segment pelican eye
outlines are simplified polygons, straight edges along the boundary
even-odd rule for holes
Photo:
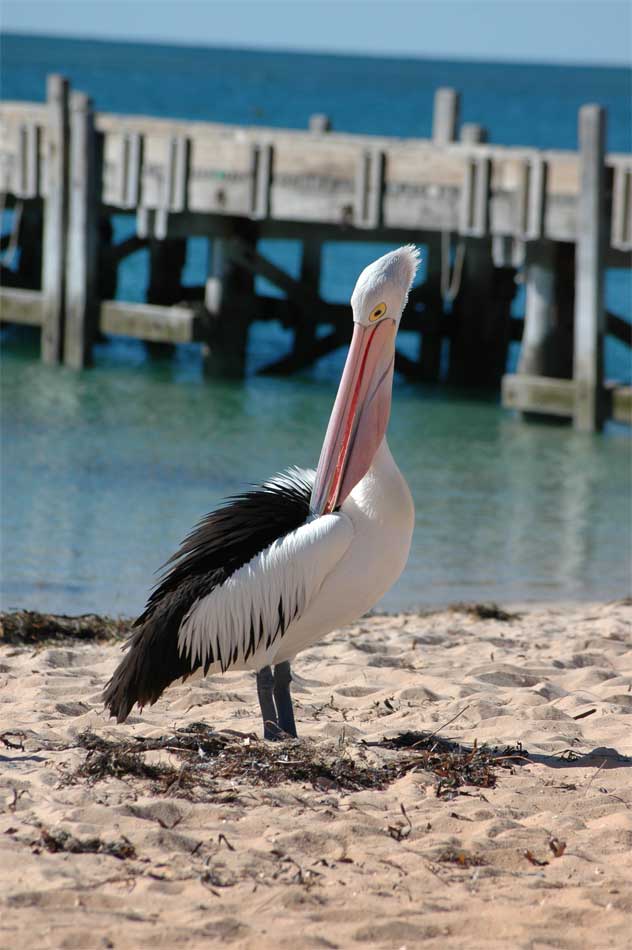
[[[369,321],[374,322],[378,320],[386,313],[387,307],[386,303],[382,302],[377,305],[372,311],[369,316]]]

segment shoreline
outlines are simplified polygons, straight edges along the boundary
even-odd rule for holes
[[[103,714],[100,693],[120,654],[121,622],[102,639],[69,637],[24,643],[0,636],[0,935],[15,948],[199,946],[226,943],[235,948],[414,947],[468,950],[553,945],[571,950],[626,947],[632,910],[632,600],[615,603],[531,608],[480,617],[475,608],[369,617],[333,634],[297,658],[294,691],[300,740],[281,745],[262,743],[253,675],[239,672],[174,684],[156,704],[119,726]]]

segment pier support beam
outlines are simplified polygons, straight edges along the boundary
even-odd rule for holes
[[[43,231],[43,257],[42,288],[44,301],[41,346],[42,360],[49,365],[61,362],[63,351],[66,251],[68,203],[68,183],[69,85],[67,79],[59,75],[49,75],[47,82],[47,103],[48,119],[46,160],[48,180],[48,193],[45,201]]]
[[[452,311],[453,323],[448,380],[451,384],[462,386],[486,387],[498,385],[504,368],[504,361],[509,340],[509,319],[512,294],[507,292],[508,275],[494,269],[488,214],[489,182],[489,158],[476,156],[471,159],[471,177],[467,179],[463,205],[462,234],[464,257],[460,288],[454,300]],[[487,131],[483,126],[471,123],[463,126],[460,137],[463,144],[477,145],[487,141]]]
[[[418,377],[421,382],[432,383],[439,381],[443,338],[443,300],[441,288],[442,253],[440,237],[434,237],[427,242],[425,254],[426,258],[426,277],[424,287],[424,328],[421,338],[421,346]]]
[[[149,241],[149,281],[146,293],[147,304],[166,306],[172,306],[181,302],[183,298],[182,287],[182,271],[186,262],[187,241],[181,238],[166,238],[161,240],[152,237]],[[170,343],[147,341],[145,346],[152,357],[167,357],[173,353],[174,345]]]
[[[306,238],[303,243],[300,276],[300,284],[306,295],[306,303],[302,307],[293,302],[292,307],[296,315],[296,321],[293,345],[291,355],[296,369],[305,368],[311,361],[315,342],[318,317],[316,310],[316,304],[319,299],[322,245],[320,241],[310,238]]]
[[[70,100],[70,172],[66,273],[66,313],[64,337],[64,364],[78,370],[90,364],[92,347],[98,328],[98,311],[99,303],[97,291],[98,221],[100,166],[92,103],[84,93],[74,92]]]
[[[555,248],[553,243],[548,241],[527,242],[524,274],[525,286],[525,315],[523,335],[517,373],[536,376],[557,376],[554,355],[556,327],[555,296]]]
[[[254,274],[239,264],[231,252],[231,240],[235,238],[255,251],[257,240],[257,227],[255,222],[244,220],[233,220],[231,226],[232,236],[213,240],[211,257],[210,276],[206,283],[205,305],[211,316],[211,328],[204,358],[206,374],[240,379],[245,373],[248,332],[255,310]]]
[[[586,105],[579,112],[580,183],[576,255],[576,285],[573,377],[575,381],[574,427],[582,432],[602,429],[605,410],[605,396],[603,386],[603,346],[605,329],[604,290],[603,283],[605,259],[605,109],[595,105]]]

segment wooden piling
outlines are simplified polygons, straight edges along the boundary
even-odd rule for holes
[[[232,378],[242,378],[245,372],[249,326],[255,312],[254,275],[237,261],[240,254],[231,254],[233,240],[239,242],[239,249],[256,250],[257,228],[253,221],[233,220],[226,237],[213,240],[210,267],[210,276],[206,286],[205,304],[211,318],[209,339],[204,351],[204,365],[206,374]]]
[[[432,132],[432,140],[438,144],[445,144],[455,140],[457,131],[460,107],[460,97],[457,91],[448,87],[436,89],[434,100],[434,106]]]
[[[325,133],[331,131],[332,127],[331,119],[325,114],[318,113],[310,116],[309,121],[309,130],[318,133]]]
[[[573,377],[575,382],[574,427],[581,431],[593,431],[601,429],[604,419],[603,362],[603,346],[605,329],[604,290],[603,283],[605,263],[605,113],[602,107],[587,104],[579,112],[580,187],[579,191],[575,281],[576,285]]]
[[[318,239],[309,238],[304,240],[302,247],[300,278],[301,285],[304,290],[307,298],[304,307],[292,302],[293,309],[296,315],[296,321],[292,351],[294,366],[298,369],[310,365],[315,341],[318,318],[317,303],[319,299],[322,243]]]
[[[442,241],[439,235],[428,240],[426,247],[426,276],[424,288],[424,329],[421,340],[418,377],[422,382],[433,383],[439,381],[443,338],[443,300],[441,287],[442,271]],[[456,90],[449,88],[441,88],[435,91],[432,134],[433,140],[436,144],[446,144],[455,140],[457,131],[460,107],[460,97]]]
[[[90,364],[92,347],[98,326],[97,266],[98,206],[99,198],[97,182],[101,179],[92,101],[83,93],[73,92],[70,98],[70,130],[69,199],[66,272],[66,313],[64,337],[64,364],[77,370]]]
[[[443,340],[443,299],[441,289],[442,257],[442,245],[441,238],[433,238],[427,242],[425,252],[421,255],[426,257],[426,274],[424,286],[424,328],[422,334],[418,377],[421,382],[432,383],[439,381]]]
[[[521,374],[540,376],[556,376],[558,368],[553,354],[556,330],[556,314],[555,245],[549,241],[527,242],[524,274],[525,286],[525,311],[524,328],[517,372]]]
[[[22,206],[19,213],[18,244],[20,250],[18,267],[15,273],[15,285],[27,289],[39,290],[41,286],[42,274],[42,247],[43,211],[41,201],[25,201]]]
[[[460,231],[464,257],[460,286],[452,307],[452,327],[448,381],[453,385],[478,386],[492,385],[497,375],[497,358],[492,353],[496,342],[493,338],[498,329],[499,315],[493,304],[495,279],[488,216],[489,176],[489,160],[484,156],[469,159],[462,196]],[[464,143],[474,145],[485,141],[488,135],[482,126],[470,123],[463,127],[461,139]]]
[[[187,245],[186,239],[176,238],[165,238],[161,240],[153,238],[148,241],[149,251],[149,279],[146,292],[146,302],[151,305],[172,306],[181,302],[183,298],[182,281],[182,271],[185,265]],[[163,358],[173,353],[174,345],[168,342],[145,341],[149,356]]]
[[[68,183],[69,81],[60,75],[49,75],[47,82],[47,106],[48,118],[47,141],[47,190],[44,213],[43,238],[43,271],[42,276],[43,306],[43,318],[41,342],[42,360],[49,365],[61,362],[63,352],[66,250],[68,203]]]

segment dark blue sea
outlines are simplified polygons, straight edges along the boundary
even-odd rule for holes
[[[288,334],[271,324],[255,324],[251,333],[248,379],[232,383],[204,380],[198,347],[182,345],[171,360],[151,360],[140,342],[122,339],[97,345],[95,369],[79,374],[39,364],[37,339],[22,331],[4,330],[2,372],[2,605],[71,613],[95,611],[119,615],[140,610],[154,572],[196,520],[224,497],[288,464],[315,465],[344,356],[341,351],[291,380],[257,376],[256,369],[288,348]],[[566,427],[523,424],[493,399],[397,381],[389,439],[394,453],[411,486],[417,507],[417,527],[408,569],[381,606],[396,609],[476,599],[510,602],[615,598],[630,592],[631,463],[629,430],[611,423],[602,436],[578,435]],[[11,36],[1,39],[1,98],[43,100],[47,73],[60,72],[93,98],[98,110],[304,129],[311,113],[326,112],[338,130],[396,135],[430,136],[434,89],[449,84],[462,92],[462,120],[485,124],[494,143],[575,149],[577,112],[582,103],[597,102],[608,108],[608,150],[632,152],[630,117],[631,74],[629,70],[262,52]],[[347,301],[357,273],[386,246],[337,244],[324,248],[324,298]],[[147,264],[143,251],[125,261],[118,289],[121,299],[142,300]],[[632,312],[630,273],[619,271],[607,274],[607,306],[630,321]],[[631,380],[629,353],[620,343],[607,341],[606,375],[624,381]],[[197,285],[205,279],[206,241],[190,241],[184,282]],[[297,245],[266,241],[265,253],[296,274],[298,266]],[[130,220],[117,221],[117,237],[130,233]],[[514,312],[522,312],[519,292]]]

